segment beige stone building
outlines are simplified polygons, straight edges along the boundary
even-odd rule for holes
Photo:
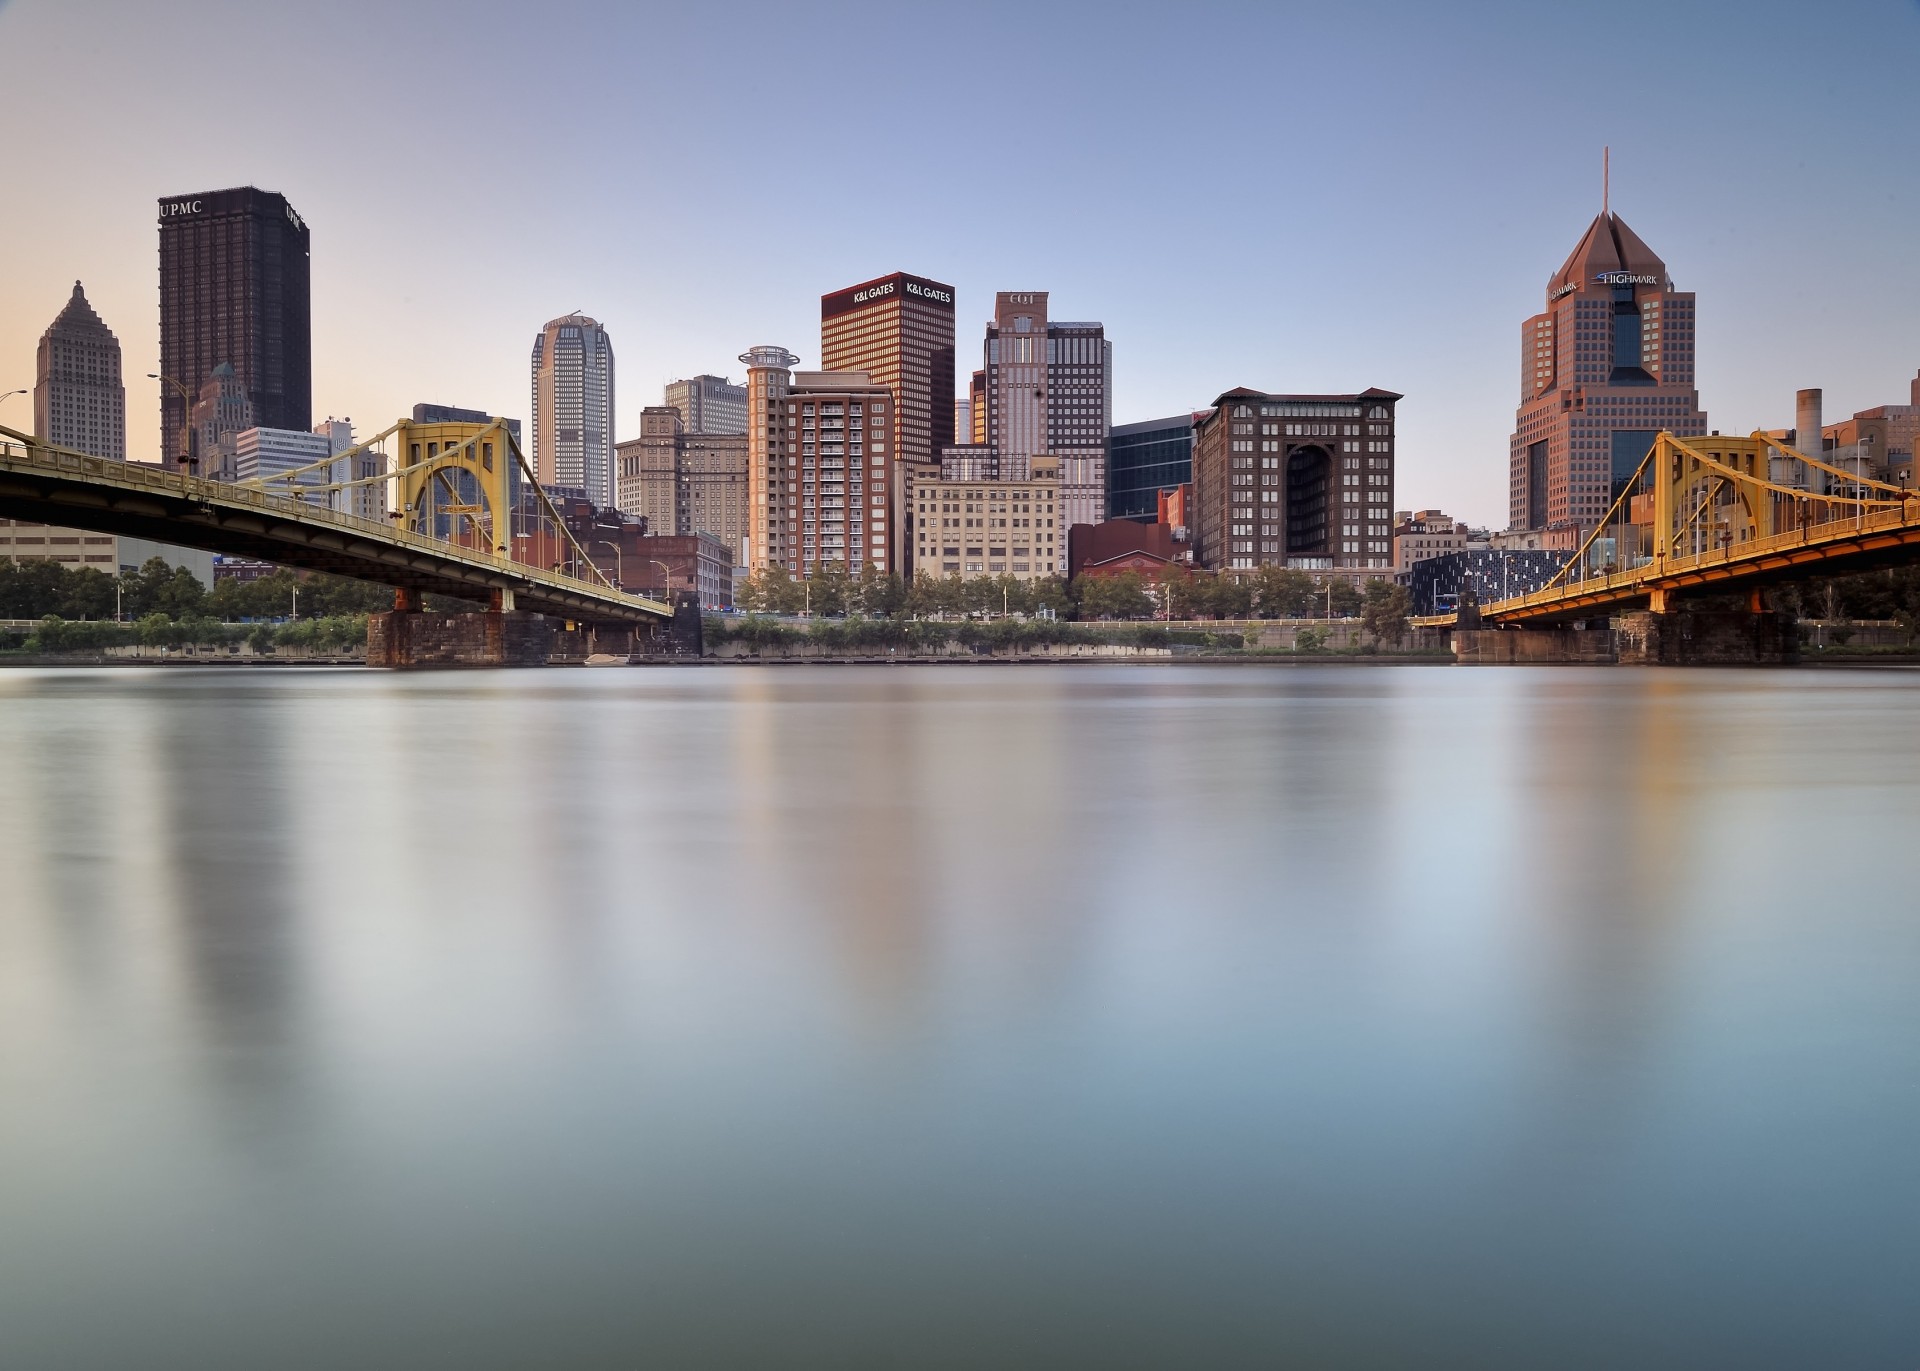
[[[1059,574],[1066,554],[1067,536],[1059,514],[1060,460],[1050,456],[1035,456],[1024,464],[1024,474],[1012,479],[946,479],[914,473],[904,495],[915,516],[915,574],[965,577],[1011,575],[1027,581]]]

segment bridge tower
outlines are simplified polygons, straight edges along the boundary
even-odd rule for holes
[[[407,529],[504,557],[511,554],[515,477],[518,460],[505,422],[421,422],[401,420],[394,429],[395,472],[392,508]]]

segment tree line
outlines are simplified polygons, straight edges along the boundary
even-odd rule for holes
[[[299,574],[283,567],[252,581],[221,579],[210,593],[188,569],[173,567],[157,556],[137,570],[117,575],[45,560],[0,562],[0,619],[37,620],[52,615],[67,621],[138,621],[159,613],[175,622],[203,618],[218,622],[261,619],[324,618],[360,615],[393,608],[393,590],[384,586],[319,573]]]
[[[747,612],[836,618],[852,615],[878,619],[947,617],[1046,616],[1077,620],[1364,618],[1371,606],[1378,618],[1388,605],[1403,622],[1410,606],[1404,590],[1385,580],[1370,581],[1364,589],[1339,576],[1318,580],[1304,570],[1267,566],[1239,577],[1170,566],[1158,584],[1135,572],[1064,579],[1051,577],[1029,580],[1006,575],[969,578],[923,575],[908,579],[870,569],[854,576],[838,565],[828,564],[804,581],[779,567],[758,572],[736,595],[736,604]]]

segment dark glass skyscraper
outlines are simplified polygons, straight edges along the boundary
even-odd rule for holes
[[[1157,515],[1159,494],[1192,481],[1193,417],[1190,413],[1163,419],[1145,421],[1112,427],[1109,437],[1107,517],[1153,520]]]
[[[246,187],[164,198],[160,201],[161,371],[195,397],[220,363],[231,363],[245,391],[257,425],[303,432],[312,428],[309,230],[282,194]],[[163,382],[163,452],[175,457],[185,423],[185,396]]]

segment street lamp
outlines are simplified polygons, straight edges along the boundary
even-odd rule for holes
[[[25,388],[21,388],[8,391],[0,394],[0,403],[16,395],[24,395],[30,392]]]
[[[607,546],[615,552],[616,558],[616,571],[615,578],[619,589],[624,590],[623,556],[621,547],[608,540],[592,540],[588,546]]]
[[[663,594],[670,599],[672,592],[672,575],[670,567],[665,563],[657,559],[648,558],[650,564],[661,569],[663,574]]]
[[[173,387],[179,394],[183,402],[182,450],[178,460],[182,468],[190,474],[197,474],[197,462],[193,453],[192,399],[183,383],[174,378],[155,373],[147,373],[148,379],[155,379]]]

